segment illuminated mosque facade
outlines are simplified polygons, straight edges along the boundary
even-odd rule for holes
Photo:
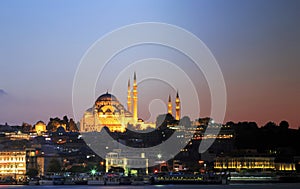
[[[87,110],[84,114],[80,122],[80,132],[100,132],[102,128],[106,126],[111,132],[124,132],[129,124],[133,125],[137,130],[144,130],[148,128],[155,128],[155,123],[146,123],[141,119],[138,118],[138,94],[137,87],[136,73],[134,73],[134,77],[133,88],[131,92],[130,78],[128,82],[127,101],[127,109],[121,104],[115,96],[107,92],[98,97],[93,107]],[[175,104],[176,102],[176,114],[175,116],[176,120],[180,120],[180,100],[177,92]],[[168,108],[168,113],[172,114],[172,107],[171,98],[169,95]]]

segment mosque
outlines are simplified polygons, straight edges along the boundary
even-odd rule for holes
[[[87,110],[80,121],[80,132],[100,132],[105,125],[111,132],[124,132],[129,124],[133,125],[137,130],[144,130],[148,128],[156,128],[155,123],[146,123],[141,119],[138,118],[138,96],[136,74],[135,72],[134,75],[133,90],[131,90],[130,79],[128,81],[127,104],[127,109],[121,104],[115,96],[107,92],[98,97],[93,107]],[[180,120],[180,99],[177,91],[176,99],[175,104],[176,102],[176,114],[175,116],[176,120]],[[169,95],[168,108],[168,113],[172,114],[172,105],[171,98]]]

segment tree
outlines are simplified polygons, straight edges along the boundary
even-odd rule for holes
[[[226,123],[226,125],[233,126],[235,123],[232,121],[230,121]]]
[[[173,124],[175,120],[173,116],[172,115],[168,113],[169,114],[163,114],[158,116],[156,120],[156,127],[162,129],[162,128],[166,128],[168,125],[169,124]]]
[[[26,173],[26,175],[30,177],[31,178],[36,177],[38,174],[38,170],[33,168],[30,168]]]
[[[69,131],[78,131],[77,126],[76,128],[76,124],[72,118],[71,118],[69,122]]]
[[[267,123],[264,127],[267,129],[272,129],[276,128],[277,125],[273,122],[271,122],[271,121]]]
[[[284,120],[280,122],[279,127],[283,129],[288,129],[289,127],[289,123],[286,121]]]
[[[186,128],[190,128],[191,126],[191,121],[189,117],[188,116],[184,116],[180,121],[180,124],[186,127]]]
[[[70,122],[69,121],[68,117],[66,115],[63,117],[63,121],[66,123]]]
[[[49,172],[56,173],[61,171],[61,163],[56,159],[51,159],[47,168],[47,172]]]
[[[75,165],[77,166],[73,166],[70,168],[66,170],[69,172],[78,173],[83,172],[87,172],[88,170],[88,169],[82,166],[79,166]]]
[[[258,129],[257,123],[255,122],[249,122],[248,125],[250,127],[253,129]]]
[[[22,132],[27,133],[29,133],[32,129],[32,125],[28,124],[29,123],[24,123],[23,121],[21,128],[22,128]]]
[[[63,117],[63,121],[62,119],[61,123],[66,125],[66,130],[70,131],[68,130],[70,129],[69,126],[69,120],[67,116],[66,115]]]
[[[161,172],[169,172],[168,167],[166,166],[161,166]]]

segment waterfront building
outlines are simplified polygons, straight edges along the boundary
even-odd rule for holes
[[[31,137],[29,133],[23,133],[20,131],[16,132],[6,132],[5,135],[8,139],[12,141],[17,140],[29,140]]]
[[[118,167],[123,168],[125,172],[124,173],[125,175],[132,174],[148,174],[148,160],[145,156],[145,153],[128,155],[130,154],[122,154],[122,153],[121,149],[116,149],[111,152],[107,153],[106,158],[106,163],[105,168],[106,166],[106,171],[107,173],[110,169]]]
[[[275,167],[277,171],[296,171],[296,165],[295,163],[283,162],[277,162],[279,163],[275,163]]]
[[[2,180],[6,178],[13,178],[17,180],[21,180],[25,179],[26,171],[26,151],[24,150],[8,150],[4,151],[0,151],[0,179]]]
[[[225,170],[229,169],[230,170],[234,170],[238,171],[242,169],[262,169],[275,170],[275,166],[274,157],[263,157],[255,156],[253,157],[250,156],[246,157],[217,157],[214,164],[214,168],[217,169]]]
[[[37,170],[39,175],[44,175],[45,171],[45,161],[43,153],[41,150],[41,146],[37,145],[38,146],[40,146],[37,148],[33,147],[24,149],[26,150],[26,166],[27,170],[32,169]]]
[[[227,170],[236,171],[238,172],[244,169],[245,170],[269,171],[296,171],[296,168],[295,163],[286,163],[288,162],[283,163],[279,162],[275,162],[275,157],[257,156],[243,156],[239,157],[217,157],[215,160],[214,164],[214,168],[218,170]]]

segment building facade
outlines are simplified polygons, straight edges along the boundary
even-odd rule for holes
[[[247,156],[244,156],[240,157],[217,157],[215,160],[214,164],[214,168],[218,170],[227,170],[236,171],[238,172],[243,169],[248,170],[270,171],[295,171],[296,169],[295,163],[285,163],[275,162],[275,158],[273,157]]]
[[[36,132],[38,136],[40,136],[47,131],[46,129],[46,125],[43,121],[39,121],[35,124],[34,129],[35,133]]]
[[[24,150],[13,150],[9,151],[1,151],[0,154],[0,176],[1,180],[3,180],[9,177],[12,178],[16,179],[17,181],[26,179],[25,178],[26,172],[26,151]]]
[[[106,158],[106,172],[107,172],[114,167],[117,168],[115,167],[123,168],[125,172],[124,173],[125,175],[134,174],[148,174],[148,159],[146,158],[144,153],[142,153],[139,155],[135,155],[131,156],[127,154],[123,154],[122,156],[122,153],[120,149],[116,149],[112,152],[107,153]]]

